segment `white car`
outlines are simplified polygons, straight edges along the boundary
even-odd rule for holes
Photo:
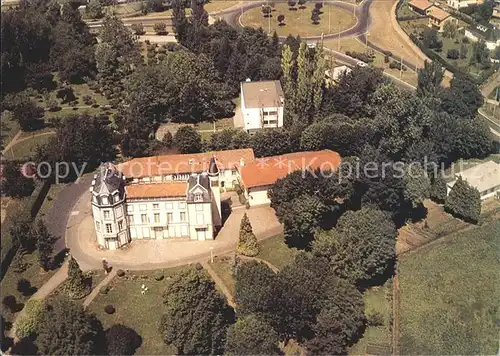
[[[362,67],[367,67],[368,65],[368,64],[362,61],[358,61],[356,64],[357,66]]]

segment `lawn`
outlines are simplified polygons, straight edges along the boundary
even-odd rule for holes
[[[17,284],[20,279],[25,279],[29,280],[34,288],[33,293],[44,284],[56,271],[41,272],[38,262],[38,252],[33,252],[35,253],[25,255],[25,260],[29,265],[25,272],[19,273],[14,272],[13,268],[9,268],[1,282],[0,287],[0,297],[2,301],[5,296],[11,295],[15,296],[18,303],[24,303],[28,300],[30,296],[23,296],[17,289]],[[11,313],[3,304],[1,306],[2,314],[7,321],[12,321],[16,314]]]
[[[126,277],[116,277],[109,285],[111,288],[107,294],[99,294],[89,306],[89,311],[96,313],[97,317],[102,321],[104,327],[108,328],[117,323],[121,323],[135,330],[142,338],[142,344],[135,354],[148,355],[158,354],[169,355],[175,353],[175,348],[165,344],[159,331],[160,323],[164,308],[162,296],[165,290],[166,279],[185,267],[182,267],[152,271],[137,271],[127,272]],[[109,315],[104,312],[105,306],[111,304],[117,311],[113,314]],[[141,294],[141,285],[143,284],[149,289],[145,294]],[[154,277],[164,275],[164,280],[157,281]]]
[[[400,294],[399,315],[400,354],[495,354],[498,348],[499,318],[498,302],[500,295],[500,275],[497,270],[500,263],[498,248],[500,241],[500,220],[493,223],[458,233],[416,253],[406,255],[401,258],[398,264]]]
[[[25,140],[15,144],[5,153],[5,157],[11,159],[13,158],[18,159],[29,159],[33,157],[36,152],[37,147],[48,143],[53,134],[45,134],[47,135],[34,136],[33,138]]]
[[[56,198],[57,200],[58,194],[68,185],[64,184],[52,184],[39,211],[37,216],[42,219],[48,212],[53,205],[53,204]]]
[[[266,261],[267,261],[281,270],[285,266],[293,262],[295,256],[298,252],[298,250],[294,248],[289,248],[284,242],[283,235],[277,235],[264,240],[259,242],[260,247],[260,251],[257,257]]]
[[[368,325],[362,336],[355,345],[350,348],[349,353],[351,355],[359,355],[372,354],[366,350],[379,349],[387,352],[383,354],[390,354],[391,338],[390,328],[392,328],[392,298],[392,285],[389,281],[386,285],[382,286],[373,287],[365,291],[363,295],[365,303],[365,315],[368,317],[374,313],[377,313],[381,315],[381,321],[380,325]]]
[[[256,28],[262,27],[266,31],[273,33],[275,30],[279,36],[286,36],[290,34],[304,37],[311,36],[319,36],[322,34],[336,33],[350,28],[355,25],[356,19],[353,14],[349,11],[331,6],[324,6],[321,11],[319,24],[313,24],[311,20],[311,11],[314,5],[310,3],[305,4],[303,9],[298,9],[290,11],[286,3],[276,3],[270,18],[265,18],[261,11],[261,7],[256,7],[244,12],[240,19],[243,25]],[[281,14],[285,16],[284,25],[280,27],[276,17]],[[329,25],[329,15],[332,20]]]
[[[1,118],[0,139],[0,144],[2,147],[2,149],[8,145],[8,144],[17,133],[20,128],[18,122],[12,119],[12,114],[4,110],[1,114]]]
[[[232,274],[232,260],[230,256],[218,256],[214,258],[214,263],[211,264],[211,266],[227,288],[228,288],[233,298],[235,294],[235,281]]]

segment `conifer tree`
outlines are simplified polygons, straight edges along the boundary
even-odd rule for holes
[[[323,96],[323,84],[325,75],[326,65],[326,61],[322,41],[316,46],[315,61],[315,67],[313,75],[313,101],[315,113],[319,111],[322,102]]]
[[[455,216],[470,222],[477,222],[479,219],[481,211],[481,200],[479,191],[475,188],[470,186],[467,181],[463,180],[461,176],[459,176],[445,201],[445,210]]]
[[[282,48],[282,57],[281,66],[283,74],[282,80],[284,87],[285,95],[287,99],[287,103],[291,103],[291,109],[293,112],[293,108],[295,93],[295,86],[292,74],[294,65],[293,53],[291,47],[285,44]]]
[[[52,260],[52,256],[54,245],[58,238],[50,233],[45,225],[42,220],[39,220],[37,225],[36,232],[37,244],[37,248],[39,252],[39,261],[40,267],[47,271],[51,268]]]
[[[242,255],[252,257],[256,256],[259,252],[259,246],[255,235],[253,232],[251,224],[246,213],[245,213],[241,221],[239,239],[237,247],[236,252]]]
[[[68,277],[65,284],[65,291],[68,296],[72,299],[79,299],[83,297],[88,294],[88,288],[82,271],[79,266],[78,262],[71,256],[69,260],[68,269]]]

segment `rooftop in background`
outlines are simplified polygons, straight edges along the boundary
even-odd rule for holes
[[[241,164],[245,164],[254,160],[254,151],[249,147],[248,149],[241,149],[188,154],[165,155],[137,158],[135,158],[122,164],[117,168],[124,174],[126,178],[137,178],[162,175],[199,172],[208,171],[210,164],[210,158],[215,157],[219,170],[224,169],[231,169]]]
[[[187,186],[185,182],[173,182],[171,183],[160,183],[142,184],[130,185],[126,187],[127,198],[130,199],[153,198],[176,197],[185,197],[187,194]]]
[[[245,108],[277,107],[281,106],[284,99],[284,96],[280,81],[259,81],[253,82],[249,81],[241,83],[241,88],[243,95]]]
[[[338,153],[330,150],[323,150],[321,151],[310,151],[285,154],[280,156],[266,157],[257,159],[253,162],[241,167],[241,178],[243,185],[247,188],[272,185],[280,178],[284,177],[288,174],[298,170],[304,170],[309,168],[314,169],[320,168],[325,171],[328,170],[335,170],[341,165],[341,158]]]
[[[478,189],[479,192],[483,192],[500,185],[500,164],[493,161],[489,161],[480,164],[456,174],[457,177],[460,176],[465,180],[472,186]],[[451,188],[454,185],[455,181],[448,184]]]
[[[426,0],[414,0],[410,2],[409,1],[408,5],[418,9],[424,11],[430,7],[433,6],[432,3]]]
[[[429,10],[429,16],[438,20],[441,21],[451,16],[449,13],[436,6],[432,6]]]
[[[493,25],[487,24],[489,25],[480,25],[472,26],[468,27],[468,30],[477,37],[486,41],[496,41],[497,38],[500,38],[499,30],[497,30]]]

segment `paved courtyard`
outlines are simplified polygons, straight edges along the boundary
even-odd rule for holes
[[[101,268],[103,257],[115,268],[135,270],[141,270],[171,267],[196,262],[208,261],[212,252],[214,256],[232,252],[236,247],[241,219],[246,211],[258,239],[263,239],[273,236],[282,232],[282,227],[276,217],[273,209],[267,206],[258,207],[247,210],[242,206],[235,207],[214,241],[194,241],[182,239],[146,240],[134,240],[124,248],[117,250],[102,250],[98,248],[91,214],[90,193],[88,189],[80,198],[69,215],[65,237],[66,245],[83,270]]]

